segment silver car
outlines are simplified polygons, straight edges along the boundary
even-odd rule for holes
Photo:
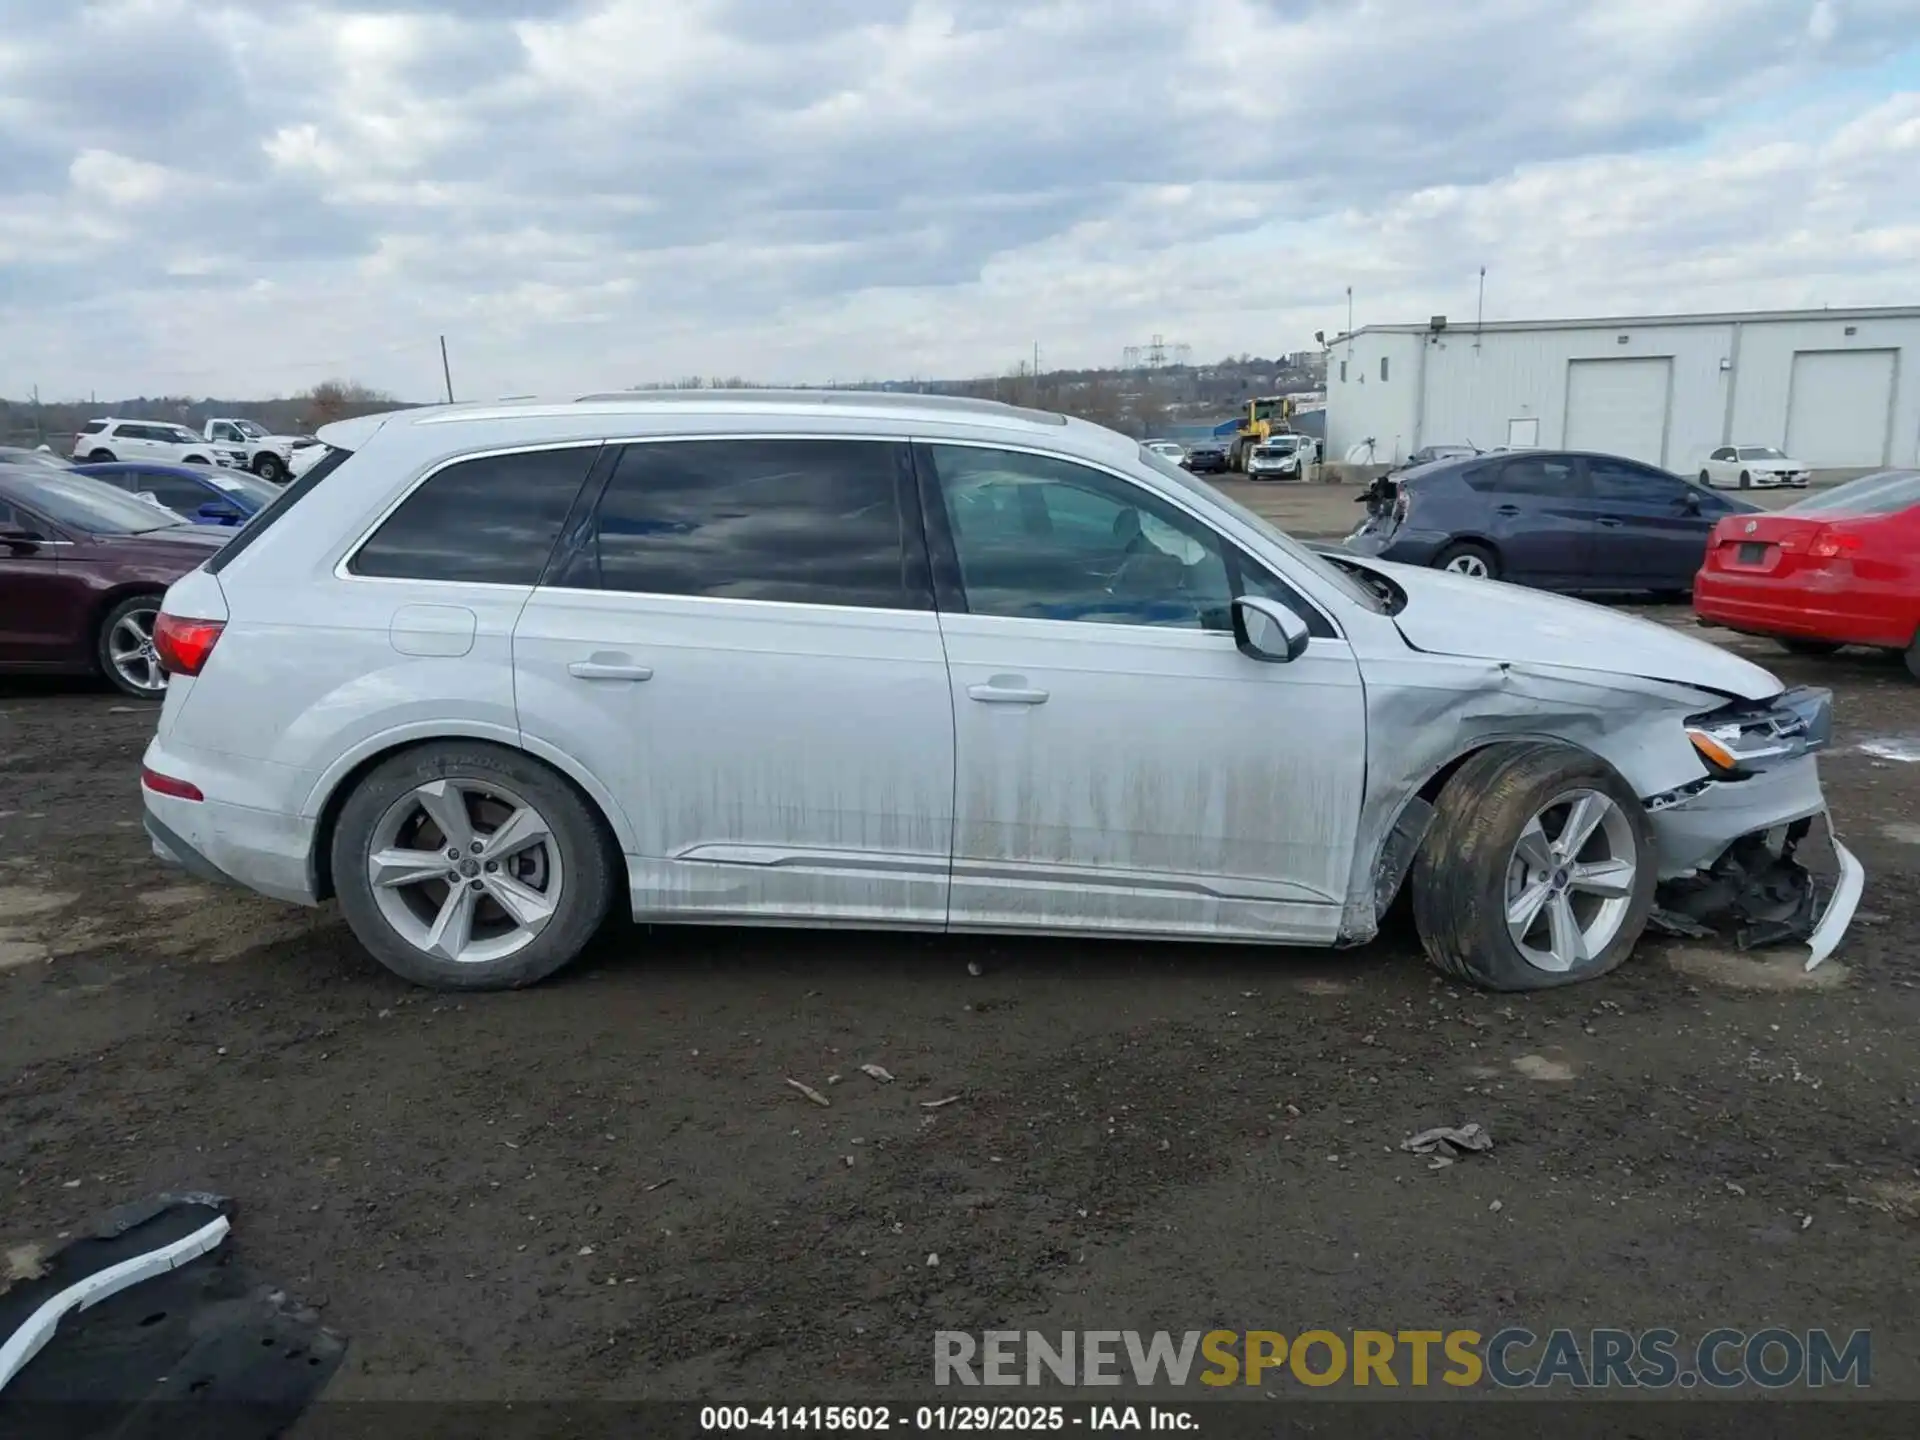
[[[573,401],[414,409],[327,426],[327,454],[213,559],[169,590],[153,641],[173,678],[142,775],[148,834],[162,859],[295,903],[335,898],[366,949],[408,980],[451,989],[526,985],[571,960],[616,905],[641,920],[1153,937],[1343,946],[1367,941],[1405,884],[1430,958],[1448,973],[1505,990],[1554,986],[1606,973],[1634,949],[1663,884],[1732,887],[1782,866],[1825,812],[1816,764],[1831,722],[1825,692],[1791,691],[1751,663],[1653,623],[1499,584],[1315,552],[1136,441],[1076,420],[979,401],[862,392],[612,393]],[[1836,946],[1861,893],[1861,869],[1838,843],[1798,933],[1816,962]]]

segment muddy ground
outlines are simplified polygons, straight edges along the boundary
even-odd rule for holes
[[[923,1393],[934,1329],[1674,1326],[1873,1327],[1875,1390],[1920,1399],[1911,1268],[1920,1222],[1914,1034],[1920,1015],[1920,686],[1877,657],[1793,660],[1740,641],[1791,680],[1834,685],[1840,735],[1824,770],[1837,819],[1871,873],[1862,915],[1838,959],[1814,974],[1693,945],[1649,941],[1617,976],[1566,993],[1496,998],[1439,981],[1403,932],[1349,955],[1162,944],[979,941],[750,930],[615,931],[572,971],[529,993],[452,999],[407,989],[361,955],[334,909],[307,912],[201,885],[154,865],[138,826],[136,768],[152,716],[86,685],[0,681],[0,1241],[60,1232],[113,1203],[166,1187],[218,1188],[239,1200],[238,1240],[256,1265],[315,1302],[352,1345],[331,1397],[812,1397]],[[1472,1120],[1490,1128],[1497,1147],[1440,1171],[1395,1147],[1416,1129]],[[832,1098],[823,1110],[784,1083],[789,1076]]]

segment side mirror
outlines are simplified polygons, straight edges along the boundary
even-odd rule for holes
[[[1682,500],[1682,510],[1689,515],[1699,515],[1702,510],[1702,502],[1699,494],[1689,491]]]
[[[1251,658],[1270,663],[1286,663],[1297,659],[1308,647],[1311,636],[1306,622],[1288,606],[1263,597],[1240,596],[1233,603],[1233,629],[1238,648]]]

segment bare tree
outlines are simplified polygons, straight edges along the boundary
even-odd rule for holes
[[[354,381],[335,379],[320,383],[303,397],[310,427],[315,428],[338,420],[393,407],[396,403],[393,397],[383,392]]]

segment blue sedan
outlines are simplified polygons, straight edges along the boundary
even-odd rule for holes
[[[151,499],[160,506],[198,525],[241,526],[276,496],[280,490],[243,472],[162,462],[116,461],[77,466],[78,472],[99,479],[127,493]]]

